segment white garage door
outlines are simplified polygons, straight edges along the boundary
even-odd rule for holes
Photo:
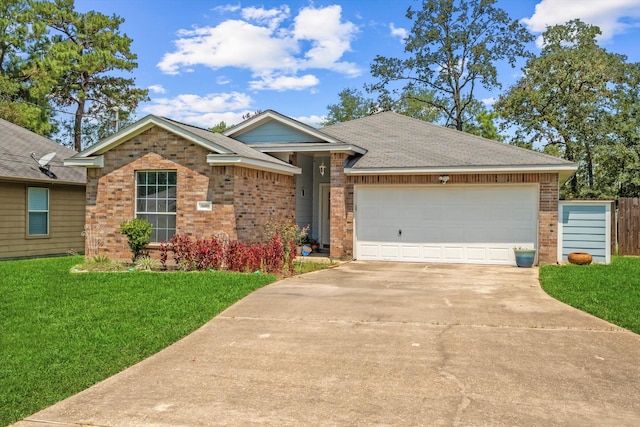
[[[538,185],[457,186],[451,185],[406,187],[386,186],[361,186],[355,187],[355,258],[362,260],[378,260],[422,262],[496,264],[514,264],[513,246],[537,248],[537,227]]]

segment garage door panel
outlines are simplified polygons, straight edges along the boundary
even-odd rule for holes
[[[400,259],[400,249],[399,245],[395,244],[391,245],[387,245],[383,244],[384,245],[380,245],[380,256],[384,259],[389,259],[393,260]]]
[[[536,246],[537,224],[537,185],[515,185],[511,186],[467,186],[395,187],[357,186],[355,193],[356,212],[355,251],[358,259],[436,262],[459,262],[501,264],[514,264],[512,248],[516,246]]]
[[[464,259],[464,247],[460,246],[456,247],[449,246],[445,246],[443,251],[444,261],[447,262],[462,262]]]

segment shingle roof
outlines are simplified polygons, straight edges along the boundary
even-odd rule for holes
[[[550,166],[569,167],[574,164],[565,160],[537,152],[506,144],[447,128],[392,112],[384,112],[374,115],[322,128],[321,131],[345,142],[357,145],[369,151],[351,166],[353,169],[368,168],[433,168],[491,166],[499,167],[518,166]]]
[[[170,122],[184,130],[224,148],[237,155],[251,159],[265,161],[279,165],[289,165],[269,155],[268,155],[254,149],[241,142],[226,136],[220,133],[215,133],[205,129],[175,121],[171,119],[163,117],[162,120],[166,120]]]
[[[63,165],[63,160],[72,156],[75,152],[55,142],[7,121],[0,119],[0,178],[36,181],[81,184],[86,184],[86,169]],[[31,156],[32,151],[38,159],[49,153],[53,152],[57,154],[50,163],[50,171],[54,173],[57,179],[51,178],[40,171],[38,163]]]

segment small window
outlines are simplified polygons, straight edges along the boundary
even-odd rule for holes
[[[136,174],[136,217],[144,219],[148,221],[152,224],[152,230],[151,241],[156,243],[171,239],[176,234],[176,221],[177,171],[138,171]]]
[[[49,190],[46,188],[28,188],[28,236],[45,236],[49,234]]]

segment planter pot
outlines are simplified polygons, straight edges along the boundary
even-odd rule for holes
[[[533,265],[535,260],[536,250],[534,249],[526,249],[520,250],[514,249],[516,264],[518,267],[525,268],[531,268]]]
[[[582,252],[573,252],[568,254],[568,259],[569,263],[573,264],[582,265],[587,265],[591,263],[592,261],[592,255],[588,253]]]

